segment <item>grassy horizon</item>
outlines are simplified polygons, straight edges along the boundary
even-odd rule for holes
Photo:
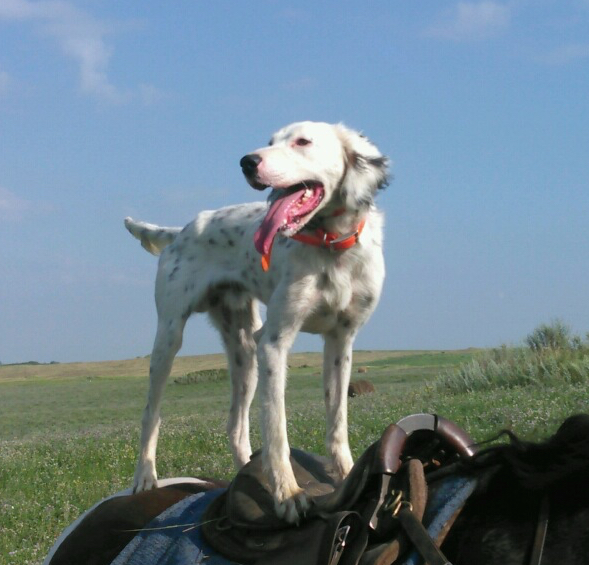
[[[38,565],[61,531],[82,512],[104,497],[131,485],[137,452],[141,414],[147,392],[146,359],[134,360],[85,364],[62,364],[31,367],[47,372],[21,373],[13,366],[0,366],[0,529],[0,563],[8,565]],[[564,417],[574,412],[588,411],[589,383],[504,388],[460,394],[439,392],[430,384],[433,376],[473,359],[477,350],[453,351],[355,351],[352,379],[369,379],[375,385],[376,393],[349,400],[349,438],[355,458],[378,437],[387,425],[413,412],[436,412],[464,427],[477,440],[487,439],[503,428],[509,428],[527,439],[537,439],[553,432]],[[230,478],[233,472],[225,431],[229,402],[229,379],[205,379],[195,384],[176,384],[169,379],[163,405],[163,418],[158,453],[158,470],[160,478],[176,476],[208,476]],[[290,445],[318,453],[324,453],[324,412],[321,373],[321,353],[291,354],[287,395],[288,432]],[[226,366],[222,355],[179,358],[172,374],[180,375],[196,370],[220,369]],[[252,445],[260,447],[258,407],[255,402],[252,413]],[[368,372],[357,373],[360,366]]]

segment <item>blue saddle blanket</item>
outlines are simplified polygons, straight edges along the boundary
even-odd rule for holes
[[[224,488],[210,491],[189,496],[169,508],[149,523],[125,548],[110,565],[217,565],[240,565],[220,555],[204,540],[201,527],[205,510],[211,502],[225,491]],[[476,487],[476,481],[470,478],[458,476],[446,479],[428,502],[423,522],[432,538],[436,539],[447,521],[464,503]],[[402,565],[419,565],[424,562],[418,552],[413,550]]]
[[[153,520],[140,532],[128,544],[112,563],[112,565],[197,565],[206,563],[206,565],[239,565],[218,554],[207,544],[202,535],[201,526],[204,512],[210,503],[226,489],[216,489],[210,491],[189,496],[169,508]]]

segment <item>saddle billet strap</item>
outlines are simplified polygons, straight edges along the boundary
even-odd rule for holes
[[[418,520],[422,519],[425,510],[427,499],[427,488],[422,462],[416,459],[409,459],[396,477],[384,475],[381,479],[381,489],[387,491],[377,512],[372,517],[372,523],[367,520],[370,530],[369,541],[370,545],[360,561],[360,565],[389,565],[397,560],[400,555],[410,548],[409,540],[400,527],[396,515],[402,506],[409,506]]]
[[[421,522],[409,507],[402,507],[398,513],[397,517],[405,532],[415,547],[428,565],[451,565],[451,564],[436,545]]]
[[[548,526],[550,507],[550,502],[548,494],[544,494],[541,501],[533,545],[532,546],[532,552],[530,558],[529,565],[541,565]]]

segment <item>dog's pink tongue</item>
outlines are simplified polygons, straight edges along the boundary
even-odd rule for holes
[[[272,246],[273,241],[280,228],[284,225],[284,221],[289,221],[288,213],[292,204],[300,199],[305,189],[301,190],[280,198],[274,201],[254,236],[254,244],[258,252],[263,255],[268,254]]]

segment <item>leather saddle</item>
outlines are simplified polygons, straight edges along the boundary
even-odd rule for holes
[[[388,426],[379,440],[372,444],[357,461],[344,481],[338,483],[330,459],[291,448],[291,462],[297,482],[311,502],[311,507],[299,525],[289,524],[276,515],[270,487],[262,467],[261,455],[258,451],[234,478],[226,492],[212,503],[205,513],[202,531],[209,544],[216,550],[237,563],[257,565],[390,565],[411,544],[401,530],[399,517],[410,515],[410,522],[420,524],[427,500],[426,474],[429,466],[439,467],[472,455],[476,450],[468,434],[450,421],[433,414],[415,414]]]

